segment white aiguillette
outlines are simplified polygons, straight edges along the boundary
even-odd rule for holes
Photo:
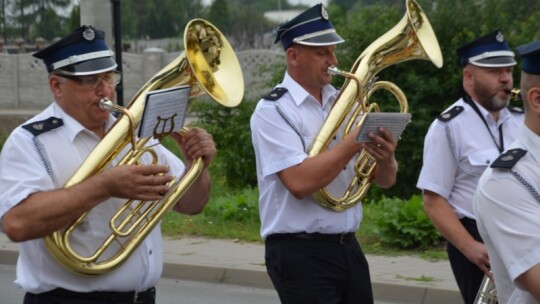
[[[143,114],[137,134],[140,138],[144,138],[152,136],[159,139],[170,133],[180,131],[184,125],[191,88],[191,86],[186,85],[184,86],[179,86],[166,89],[151,91],[146,94],[145,106]]]
[[[398,141],[402,133],[405,129],[407,125],[411,120],[411,113],[389,112],[371,112],[366,114],[365,115],[365,119],[363,123],[356,139],[357,142],[370,142],[371,140],[368,136],[369,133],[379,133],[379,128],[384,128],[390,132],[395,140]]]

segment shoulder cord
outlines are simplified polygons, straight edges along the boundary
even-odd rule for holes
[[[446,134],[451,150],[451,151],[458,166],[462,166],[461,165],[459,162],[459,158],[457,155],[456,150],[457,150],[454,143],[454,140],[451,134],[450,129],[449,127],[445,127]]]
[[[502,127],[502,123],[499,127],[499,141],[500,143],[498,144],[487,123],[487,122],[481,113],[477,106],[468,94],[465,94],[463,98],[464,98],[465,102],[470,105],[481,119],[483,122],[492,138],[493,141],[501,154],[504,150],[504,141]]]
[[[54,182],[54,177],[52,173],[52,169],[50,164],[48,160],[45,155],[43,147],[40,141],[34,136],[33,138],[33,142],[42,161],[48,174],[53,180]]]
[[[532,185],[524,178],[518,173],[516,171],[510,170],[510,171],[515,178],[528,189],[536,200],[540,202],[540,195]]]
[[[304,151],[307,152],[306,150],[306,146],[303,138],[298,128],[293,124],[291,120],[285,112],[278,106],[280,105],[276,103],[275,106],[277,110],[280,115],[295,132],[296,133],[297,133],[302,143]]]

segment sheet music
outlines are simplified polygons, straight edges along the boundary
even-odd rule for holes
[[[138,132],[138,137],[143,138],[153,136],[157,134],[161,134],[175,132],[181,130],[184,125],[191,87],[187,85],[165,89],[152,91],[146,93],[145,107],[143,113]]]
[[[411,113],[387,112],[371,112],[366,114],[367,115],[359,133],[357,137],[357,142],[369,142],[372,140],[367,136],[369,132],[370,133],[379,133],[378,129],[382,127],[388,130],[393,136],[396,141],[397,141],[408,124],[411,120]]]

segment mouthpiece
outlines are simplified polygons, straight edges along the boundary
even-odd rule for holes
[[[327,69],[327,73],[330,75],[338,75],[340,74],[340,70],[336,67],[335,66],[331,66]]]
[[[99,105],[100,109],[104,110],[111,110],[113,107],[114,106],[111,100],[106,97],[105,97],[100,100],[100,104]]]

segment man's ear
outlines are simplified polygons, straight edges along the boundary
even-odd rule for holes
[[[54,97],[61,95],[61,91],[62,91],[60,84],[60,79],[55,75],[50,75],[48,79],[49,81],[49,85],[52,93]]]
[[[472,67],[468,66],[467,66],[463,68],[463,83],[464,87],[470,88],[472,86],[474,78],[474,73],[473,75]]]
[[[298,57],[298,49],[297,49],[294,47],[290,47],[286,50],[286,54],[288,62],[295,64]]]
[[[532,87],[527,93],[527,97],[530,108],[536,113],[540,113],[540,87]]]

